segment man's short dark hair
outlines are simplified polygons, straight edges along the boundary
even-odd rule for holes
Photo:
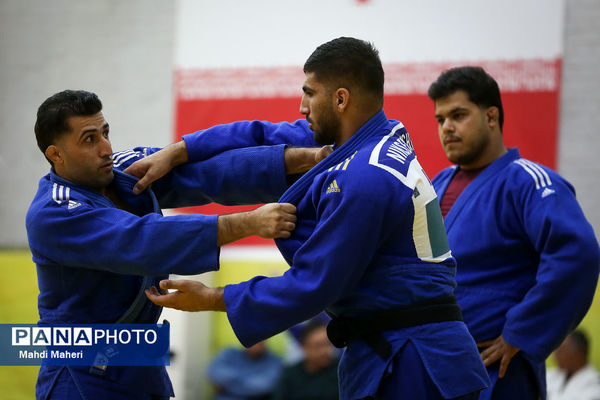
[[[570,343],[575,349],[579,351],[587,358],[589,354],[589,344],[587,336],[582,330],[575,330],[568,336]]]
[[[431,84],[428,90],[428,96],[434,101],[448,96],[459,90],[463,90],[468,94],[469,100],[479,106],[485,108],[494,106],[499,109],[499,122],[500,130],[502,130],[504,119],[504,115],[499,88],[497,83],[483,68],[475,66],[464,66],[447,70],[442,73],[435,82]]]
[[[337,88],[343,87],[351,91],[352,88],[359,88],[374,95],[382,104],[383,98],[384,74],[378,50],[370,42],[348,37],[341,37],[323,44],[316,48],[304,64],[304,73],[312,72],[318,80],[328,84],[334,84]]]
[[[79,90],[66,90],[55,94],[50,97],[43,102],[38,109],[37,114],[37,118],[34,129],[38,146],[44,154],[46,149],[55,142],[58,137],[68,132],[70,128],[66,120],[72,116],[83,116],[94,115],[102,110],[102,104],[96,94],[87,91]]]

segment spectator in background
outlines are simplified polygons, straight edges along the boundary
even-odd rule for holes
[[[274,394],[273,400],[335,400],[339,398],[337,374],[338,357],[327,336],[326,325],[320,319],[313,319],[304,325],[300,337],[300,341],[304,355],[304,359],[298,363],[284,369]]]
[[[600,375],[591,364],[588,363],[589,345],[588,339],[584,332],[580,330],[576,330],[569,335],[555,352],[554,355],[559,368],[548,370],[547,379],[548,400],[600,400]]]
[[[323,311],[310,319],[302,322],[288,329],[287,332],[292,340],[289,340],[286,350],[285,356],[283,360],[285,366],[297,363],[305,358],[304,351],[302,347],[302,343],[305,327],[312,322],[317,321],[326,326],[332,319]],[[335,356],[339,358],[341,354],[341,349],[334,348],[336,353]]]
[[[271,398],[274,389],[279,379],[282,368],[282,363],[279,357],[270,352],[264,341],[256,344],[246,349],[227,348],[220,352],[210,364],[207,373],[209,380],[215,387],[216,393],[215,400],[267,400]]]

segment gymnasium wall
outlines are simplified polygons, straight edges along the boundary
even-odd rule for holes
[[[156,0],[112,0],[90,1],[62,0],[1,0],[0,5],[0,169],[0,248],[27,247],[27,241],[24,223],[27,208],[35,193],[39,178],[49,171],[49,166],[36,144],[33,130],[38,106],[49,96],[65,89],[85,89],[97,93],[104,105],[103,112],[111,127],[111,139],[115,150],[146,144],[160,146],[168,144],[172,137],[173,106],[172,87],[176,2]]]

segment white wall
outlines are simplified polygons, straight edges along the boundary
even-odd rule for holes
[[[564,36],[565,44],[563,63],[559,147],[559,171],[575,186],[578,198],[587,217],[595,228],[596,235],[600,240],[600,209],[598,205],[600,198],[600,137],[599,129],[600,125],[600,29],[597,24],[600,19],[600,0],[568,0],[566,10],[566,20]]]
[[[562,53],[563,0],[428,0],[412,1],[390,0],[369,0],[362,2],[355,0],[305,0],[301,2],[288,0],[259,0],[247,1],[225,0],[181,0],[177,16],[176,66],[182,68],[201,68],[251,66],[301,66],[317,45],[340,36],[352,36],[373,42],[380,51],[383,63],[396,62],[539,58],[556,58]]]
[[[1,0],[0,5],[0,168],[0,247],[24,247],[27,243],[24,222],[26,212],[36,190],[39,178],[48,171],[49,165],[35,144],[33,128],[38,107],[48,96],[65,89],[86,89],[97,93],[104,103],[104,114],[111,127],[112,142],[115,150],[142,144],[163,145],[169,142],[172,135],[172,70],[175,4],[171,1],[151,0],[113,0],[91,1],[61,0]]]

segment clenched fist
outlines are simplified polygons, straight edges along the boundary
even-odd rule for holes
[[[255,235],[268,239],[277,238],[288,238],[295,227],[296,217],[296,207],[288,203],[269,203],[249,212],[244,212],[226,215],[219,215],[217,222],[218,240],[219,246],[241,239],[248,236]]]
[[[296,217],[295,213],[297,208],[293,205],[288,203],[271,203],[262,206],[255,210],[250,212],[251,223],[255,230],[254,234],[267,239],[276,238],[289,238],[293,229],[295,228]]]

